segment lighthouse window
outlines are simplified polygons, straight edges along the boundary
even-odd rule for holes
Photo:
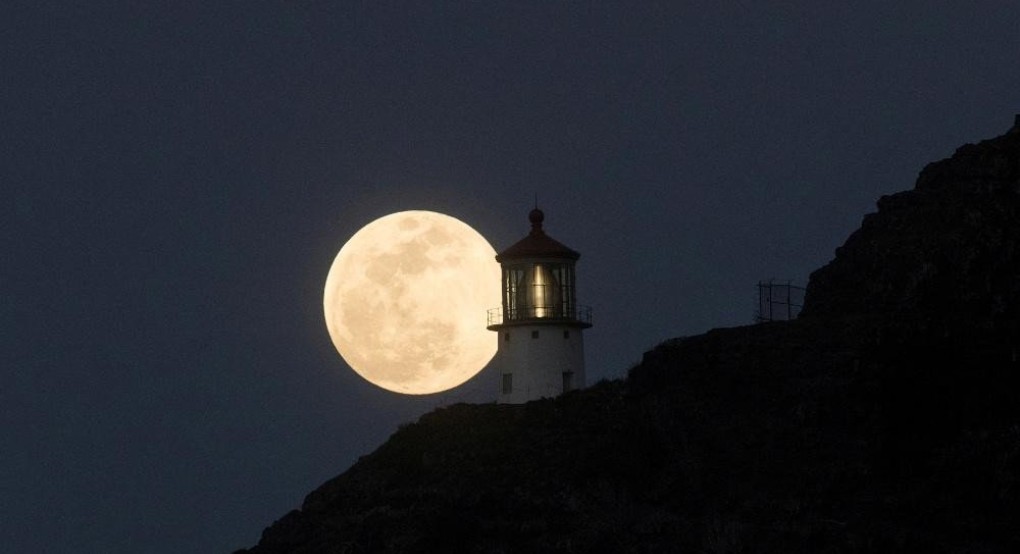
[[[512,394],[512,373],[503,373],[502,376],[502,394]]]
[[[570,334],[569,330],[564,330],[563,333],[563,337],[564,339],[568,339],[570,338]]]
[[[539,338],[539,331],[535,330],[531,333],[532,338],[535,339]]]
[[[510,339],[510,333],[506,332],[505,334],[504,332],[504,341],[509,341]]]
[[[523,310],[525,309],[522,291],[522,282],[524,278],[525,272],[523,267],[504,268],[504,295],[505,317],[508,320],[515,320],[524,318],[526,315]]]
[[[558,317],[562,316],[562,303],[560,299],[561,291],[557,276],[560,273],[556,264],[537,263],[520,266],[520,278],[515,283],[515,287],[512,292],[507,288],[507,302],[515,304],[512,311],[521,319]],[[509,278],[517,275],[516,270],[507,271]]]
[[[574,317],[574,301],[573,297],[574,279],[573,268],[569,265],[558,265],[553,268],[553,277],[555,282],[558,283],[557,302],[557,315],[561,317]]]

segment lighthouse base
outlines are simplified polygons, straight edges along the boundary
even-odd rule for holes
[[[583,336],[580,327],[542,324],[500,325],[498,331],[499,343],[495,365],[499,371],[497,387],[499,392],[497,402],[503,404],[518,404],[542,398],[554,397],[574,389],[583,388],[585,383]]]

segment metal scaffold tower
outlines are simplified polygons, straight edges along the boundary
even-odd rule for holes
[[[770,278],[769,281],[758,281],[758,305],[755,316],[756,323],[775,321],[782,321],[796,319],[803,305],[804,296],[806,288],[791,284],[791,280],[779,281]]]

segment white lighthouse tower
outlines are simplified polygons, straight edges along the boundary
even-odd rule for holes
[[[591,326],[591,308],[576,303],[574,266],[580,254],[546,235],[542,228],[544,213],[536,208],[530,212],[531,231],[529,235],[495,256],[502,268],[502,307],[490,310],[488,316],[488,329],[499,333],[497,363],[500,373],[498,403],[521,403],[544,397],[553,397],[573,389],[586,386],[582,330]]]

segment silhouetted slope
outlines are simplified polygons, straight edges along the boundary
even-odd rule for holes
[[[885,198],[826,266],[813,274],[804,316],[796,321],[717,330],[699,336],[668,341],[649,351],[624,381],[606,382],[557,398],[519,406],[455,405],[435,411],[400,429],[384,445],[308,496],[302,506],[268,528],[250,554],[399,551],[412,552],[1020,552],[1020,369],[1018,343],[1020,202],[1020,150],[1017,129],[1003,137],[961,148],[953,158],[926,167],[915,190]]]
[[[1020,296],[1020,212],[1020,120],[1008,133],[996,138],[960,147],[951,158],[927,165],[921,173],[914,189],[880,198],[877,212],[865,217],[862,225],[836,252],[836,259],[812,274],[801,317],[855,314],[881,314],[909,318],[920,323],[952,324],[957,321],[996,327],[1017,320]]]

